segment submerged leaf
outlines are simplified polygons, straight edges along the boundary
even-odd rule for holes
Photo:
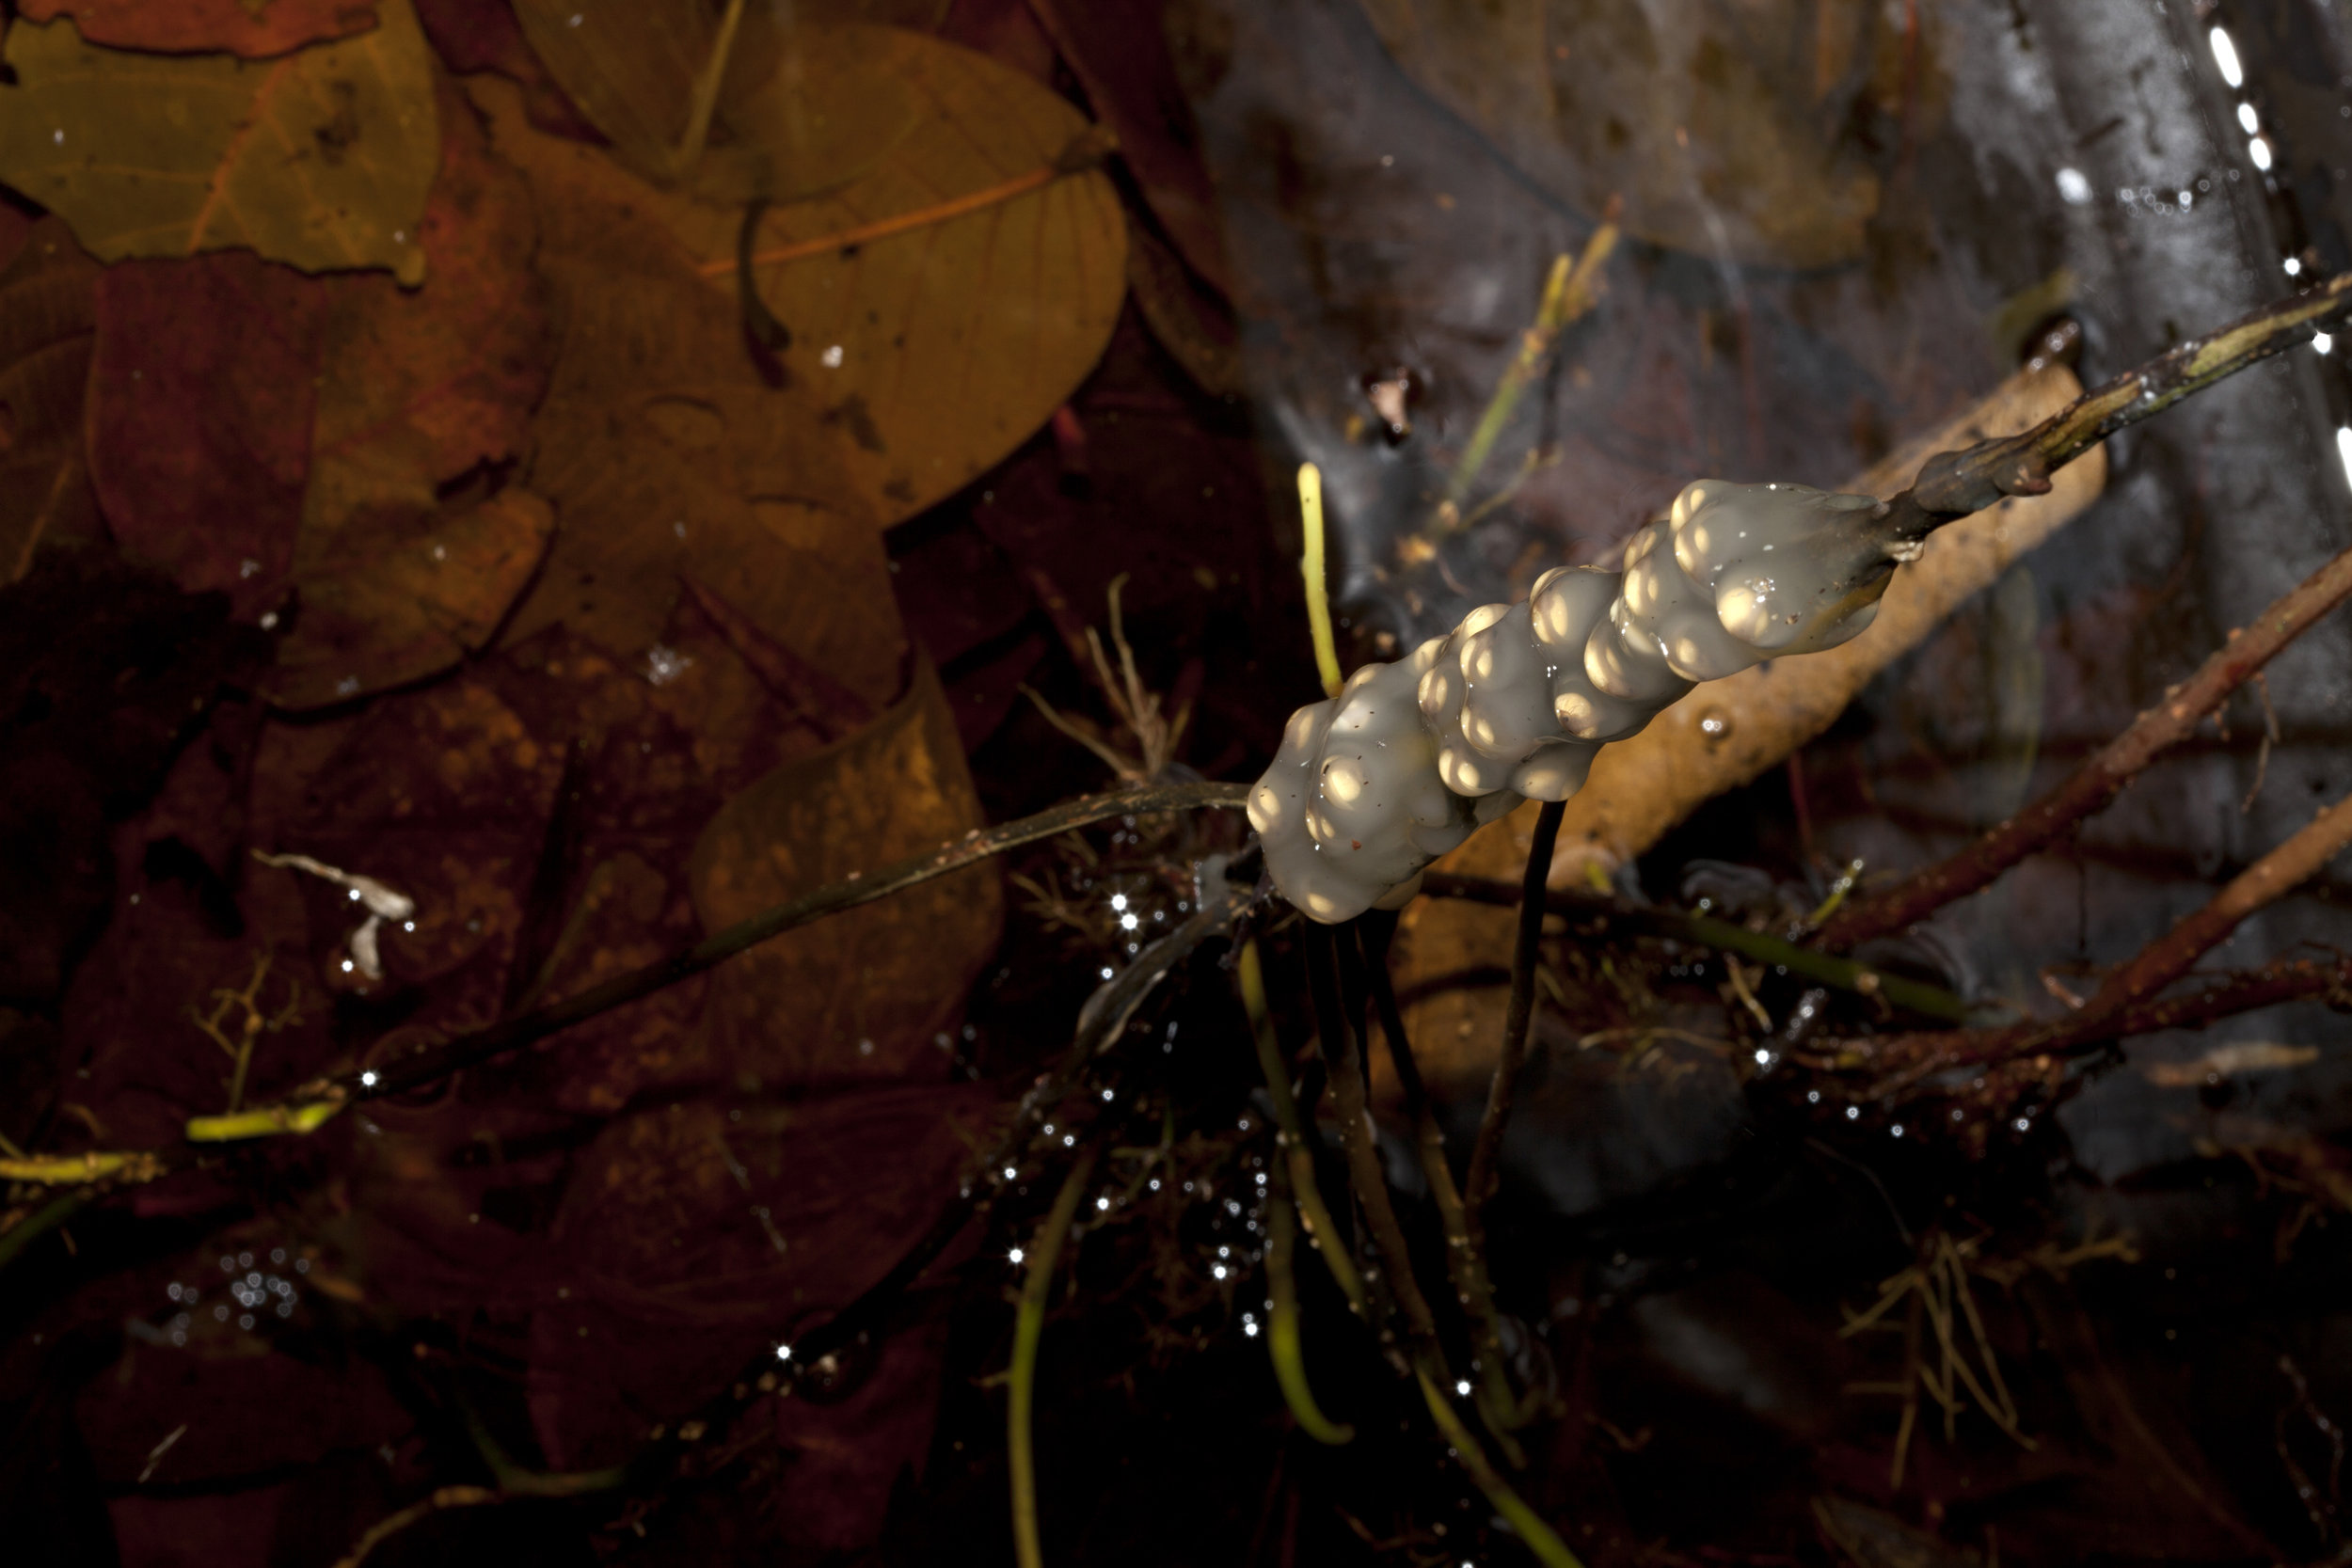
[[[759,945],[714,974],[704,1022],[716,1065],[732,1082],[775,1085],[869,1078],[943,1076],[949,1062],[936,1037],[961,1006],[964,990],[996,945],[1003,907],[997,871],[992,864],[957,873]],[[695,904],[712,931],[854,873],[867,872],[957,839],[982,820],[957,732],[935,675],[925,662],[908,697],[866,730],[823,752],[778,769],[721,809],[696,847],[691,868]]]
[[[469,85],[491,123],[496,149],[529,179],[540,219],[539,268],[548,286],[562,347],[533,434],[528,483],[555,505],[560,526],[552,558],[505,635],[510,645],[561,622],[631,665],[645,657],[669,623],[684,573],[714,588],[771,638],[880,708],[899,692],[903,633],[874,518],[843,465],[839,439],[804,387],[770,389],[744,353],[734,301],[704,282],[653,215],[674,201],[596,150],[542,134],[526,123],[520,92],[500,80]]]
[[[822,404],[850,473],[885,525],[910,516],[983,472],[1041,426],[1094,366],[1115,325],[1124,292],[1126,230],[1115,188],[1091,163],[1104,142],[1069,103],[1037,82],[978,55],[935,40],[908,36],[903,70],[911,90],[932,110],[868,175],[834,194],[769,209],[754,245],[754,276],[764,303],[793,335],[784,364]],[[712,283],[731,291],[738,285],[734,214],[681,201],[662,213]]]
[[[109,527],[127,552],[170,571],[183,591],[228,590],[248,611],[273,599],[293,562],[302,512],[327,294],[298,274],[242,251],[184,260],[132,261],[106,268],[98,280],[96,339],[88,388],[87,441],[91,480]]]
[[[425,259],[417,230],[438,159],[430,56],[408,0],[383,0],[380,25],[369,33],[257,64],[225,55],[162,56],[91,46],[65,21],[9,26],[4,53],[16,85],[0,89],[0,180],[67,219],[85,246],[103,259],[181,256],[243,246],[310,271],[384,266],[408,285],[422,281]]]
[[[427,514],[355,528],[330,537],[320,560],[306,564],[294,575],[300,612],[265,685],[272,701],[291,709],[326,705],[437,673],[485,644],[543,560],[555,524],[547,501],[516,487],[453,514]]]
[[[225,52],[247,58],[267,58],[309,44],[358,35],[376,25],[376,0],[23,0],[16,9],[25,22],[43,23],[70,15],[85,41],[110,47],[165,54]]]
[[[1813,268],[1856,258],[1880,198],[1876,119],[1891,129],[1917,118],[1912,99],[1935,81],[1902,21],[1862,0],[1730,5],[1718,0],[1682,0],[1642,6],[1596,6],[1570,0],[1359,0],[1390,53],[1408,77],[1484,134],[1514,165],[1552,196],[1591,214],[1621,195],[1627,231],[1659,245],[1744,262]]]
[[[83,411],[95,327],[94,286],[99,270],[55,217],[20,227],[12,253],[0,266],[0,583],[20,578],[29,570],[35,551],[88,515],[86,466],[82,460]]]

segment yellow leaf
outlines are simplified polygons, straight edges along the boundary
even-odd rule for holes
[[[408,0],[385,0],[375,31],[254,63],[225,55],[158,55],[88,46],[68,20],[9,27],[4,54],[17,85],[0,89],[0,180],[65,218],[86,248],[104,260],[182,256],[240,246],[309,271],[383,267],[410,286],[422,281],[426,260],[417,230],[440,154],[430,55]]]
[[[864,177],[835,193],[771,209],[756,233],[754,274],[764,303],[793,337],[782,358],[796,385],[809,389],[840,438],[844,463],[885,527],[911,515],[981,474],[1039,428],[1093,368],[1115,325],[1125,289],[1126,232],[1116,191],[1101,170],[1084,166],[1093,129],[1068,103],[1037,82],[976,53],[927,37],[905,35],[902,74],[912,92],[931,111]],[[734,290],[739,213],[678,200],[659,210],[715,287]]]

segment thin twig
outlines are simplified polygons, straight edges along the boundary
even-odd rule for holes
[[[2002,1028],[1901,1035],[1834,1046],[1828,1053],[1880,1071],[1882,1088],[1903,1087],[1940,1069],[2010,1059],[2067,1055],[2132,1034],[2225,1016],[2215,1004],[2235,1010],[2297,995],[2342,993],[2350,965],[2316,971],[2278,966],[2181,1000],[2178,1007],[2158,1002],[2158,993],[2186,975],[2198,959],[2227,938],[2246,918],[2312,877],[2352,844],[2352,795],[2325,808],[2311,823],[2239,875],[2210,900],[2111,974],[2079,1010],[2057,1021],[2018,1023]]]
[[[1591,310],[1597,297],[1599,275],[1619,238],[1617,220],[1622,202],[1613,197],[1599,227],[1593,232],[1572,268],[1567,254],[1557,256],[1549,274],[1534,324],[1522,336],[1517,355],[1505,372],[1456,464],[1438,513],[1438,531],[1455,531],[1469,524],[1458,513],[1529,386],[1534,381],[1565,328]]]
[[[2173,688],[2061,784],[1955,855],[1915,874],[1898,885],[1859,898],[1822,926],[1817,940],[1825,950],[1846,951],[1874,937],[1904,928],[1937,910],[1991,883],[2005,870],[2057,841],[2079,822],[2104,808],[2159,754],[2186,739],[2240,686],[2259,674],[2272,658],[2352,594],[2352,550],[2345,550],[2323,565],[2242,628],[2235,629],[2189,679]]]
[[[1932,1019],[1963,1022],[1972,1011],[1964,999],[1941,987],[1883,973],[1850,959],[1833,957],[1722,919],[1668,909],[1632,908],[1569,890],[1552,890],[1546,895],[1546,911],[1576,920],[1603,920],[1661,937],[1688,942],[1786,969],[1791,974]],[[1519,903],[1519,888],[1503,880],[1434,871],[1424,874],[1423,894],[1511,907]]]
[[[1523,877],[1511,973],[1511,990],[1501,1045],[1486,1108],[1471,1152],[1464,1184],[1464,1207],[1471,1235],[1484,1254],[1483,1210],[1497,1184],[1502,1140],[1513,1107],[1518,1079],[1524,1065],[1534,1003],[1534,979],[1543,918],[1547,911],[1547,883],[1558,831],[1565,813],[1565,802],[1546,802],[1538,813]]]
[[[856,874],[722,930],[667,958],[584,990],[564,1000],[365,1072],[350,1071],[328,1081],[357,1101],[409,1091],[467,1067],[506,1053],[700,974],[774,937],[1072,829],[1116,817],[1198,809],[1241,809],[1247,802],[1248,785],[1215,782],[1140,786],[1086,797],[994,829],[972,831],[961,840],[867,876]]]
[[[1242,996],[1276,1118],[1278,1137],[1291,1179],[1292,1194],[1311,1239],[1357,1317],[1369,1323],[1374,1321],[1364,1285],[1321,1194],[1316,1179],[1312,1151],[1316,1146],[1296,1101],[1266,1004],[1262,961],[1254,939],[1243,945],[1238,966]]]
[[[1031,1243],[1018,1311],[1009,1375],[1008,1434],[1014,1540],[1020,1568],[1041,1568],[1043,1562],[1037,1515],[1032,1420],[1037,1352],[1059,1253],[1091,1177],[1096,1152],[1090,1144],[1083,1148]]]

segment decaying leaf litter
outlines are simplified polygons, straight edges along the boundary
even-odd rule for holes
[[[764,7],[28,7],[0,151],[12,187],[56,214],[20,223],[1,305],[18,592],[80,625],[86,669],[37,641],[10,800],[89,799],[15,814],[53,847],[27,881],[72,896],[18,898],[10,1039],[31,1074],[8,1136],[37,1155],[173,1144],[180,1126],[297,1095],[628,974],[739,918],[1076,793],[1105,779],[1070,730],[1153,755],[1139,703],[1086,641],[1118,637],[1178,715],[1178,755],[1216,778],[1246,777],[1311,682],[1248,426],[1222,402],[1248,373],[1292,443],[1342,459],[1343,522],[1396,388],[1408,472],[1456,452],[1500,359],[1329,323],[1292,340],[1349,372],[1299,404],[1264,333],[1293,314],[1268,251],[1218,234],[1255,176],[1231,151],[1235,24],[1211,8],[841,7],[780,27]],[[126,1313],[118,1377],[24,1418],[92,1449],[109,1531],[130,1560],[177,1532],[296,1540],[323,1497],[344,1523],[316,1546],[381,1559],[516,1528],[516,1498],[571,1497],[564,1527],[920,1558],[971,1518],[998,1533],[1007,1247],[1026,1246],[1080,1132],[1109,1148],[1036,1368],[1043,1462],[1027,1487],[1050,1556],[1082,1553],[1080,1519],[1205,1532],[1198,1550],[1273,1561],[1324,1548],[1452,1554],[1481,1481],[1431,1470],[1408,1432],[1325,1457],[1283,1436],[1260,1336],[1266,1114],[1227,980],[1200,963],[1131,1016],[1104,1067],[1036,1077],[1061,1052],[1078,1001],[1165,934],[1200,922],[1196,867],[1239,840],[1143,816],[865,906],[429,1087],[214,1159],[59,1228],[49,1194],[18,1188],[43,1264],[85,1281],[44,1311]],[[1622,126],[1565,106],[1614,102],[1629,71],[1706,76],[1737,26],[1667,61],[1536,5],[1489,24],[1440,8],[1365,6],[1363,31],[1440,105],[1588,224],[1621,213],[1630,258],[1607,274],[1600,316],[1548,351],[1538,390],[1465,531],[1359,537],[1345,551],[1368,655],[1469,576],[1523,585],[1567,501],[1570,534],[1600,538],[1639,519],[1633,496],[1849,421],[1804,476],[1836,480],[1999,379],[1883,337],[1987,281],[1944,271],[1884,306],[1818,313],[1906,222],[1906,181],[1947,132],[1942,21],[1819,6],[1796,65],[1742,65],[1673,138],[1671,93]],[[1729,1397],[1818,1454],[1748,1520],[1687,1519],[1682,1544],[1827,1552],[1990,1541],[1969,1486],[2029,1490],[2053,1477],[2144,1509],[2096,1450],[2057,1439],[2071,1419],[2172,1480],[2196,1526],[2160,1513],[2175,1560],[2257,1541],[2260,1486],[2201,1457],[2143,1386],[2081,1378],[2118,1320],[2071,1303],[2116,1250],[2040,1243],[2062,1208],[1963,1168],[1949,1211],[1900,1255],[1932,1261],[1896,1383],[1944,1423],[1766,1370],[1712,1388],[1668,1348],[1727,1320],[1746,1344],[1832,1369],[1838,1306],[1881,1301],[1881,1275],[1834,1274],[1757,1292],[1718,1261],[1677,1284],[1628,1264],[1661,1249],[1557,1174],[1520,1177],[1581,1228],[1549,1279],[1514,1209],[1488,1240],[1508,1317],[1506,1378],[1562,1436],[1507,1481],[1602,1561],[1656,1540],[1661,1454],[1686,1455]],[[1747,1018],[1777,1024],[1792,995],[1738,947],[1721,960],[1585,905],[1590,942],[1553,948],[1537,977],[1565,1053],[1603,1046],[1617,1082],[1535,1100],[1586,1120],[1605,1164],[1660,1103],[1733,1128],[1722,1085]],[[1705,688],[1598,777],[1556,887],[1693,854],[1677,822],[1711,795],[1802,755],[1855,690],[1907,677],[1899,649],[1864,655],[1802,699]],[[1510,935],[1478,935],[1474,906],[1419,908],[1397,977],[1441,1101],[1468,1101]],[[1831,1120],[1782,1168],[1825,1214],[1893,1204],[1896,1228],[1947,1167],[1893,1166]],[[1482,220],[1472,178],[1360,198],[1353,214],[1292,192],[1318,237],[1375,237],[1382,221],[1442,255]],[[2249,1170],[2279,1183],[2281,1266],[2307,1266],[2332,1188],[2323,1141],[2232,1124]],[[1843,865],[1811,847],[1793,889],[1742,867],[1692,873],[1751,949]],[[1863,413],[1809,390],[1767,416],[1758,382],[1806,387],[1787,349],[1815,328],[1902,389]],[[1955,547],[1910,637],[1935,657],[2026,539]],[[1309,1367],[1361,1431],[1391,1393],[1347,1385],[1348,1314],[1305,1264]],[[1824,283],[1724,309],[1677,299],[1673,263],[1819,269]],[[101,87],[237,128],[227,140],[142,141]],[[1105,1467],[1136,1408],[1171,1413],[1152,1481]],[[1427,284],[1361,293],[1347,265],[1319,285],[1340,309],[1413,321]],[[1267,931],[1281,1038],[1306,1027],[1291,935]],[[94,745],[60,701],[137,716],[141,740]],[[1517,870],[1504,824],[1455,868],[1462,887]],[[1859,1000],[1797,996],[1797,1012],[1867,1032],[1888,1021]],[[139,181],[72,178],[93,125]],[[993,1219],[942,1237],[989,1153]],[[267,1443],[235,1411],[340,1406]],[[2312,1394],[2277,1438],[2283,1473],[2305,1474]],[[2100,486],[2025,503],[2030,532],[2079,513]],[[1987,1481],[1970,1427],[2031,1438]],[[1792,792],[1784,810],[1831,834],[1836,808]],[[139,1393],[174,1357],[208,1381]]]

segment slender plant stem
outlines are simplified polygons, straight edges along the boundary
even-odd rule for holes
[[[1519,1497],[1486,1457],[1474,1435],[1453,1410],[1438,1384],[1424,1369],[1416,1375],[1432,1417],[1454,1456],[1500,1515],[1511,1525],[1539,1561],[1550,1568],[1581,1568],[1581,1561],[1549,1523]]]
[[[1467,1317],[1478,1380],[1478,1407],[1488,1429],[1502,1433],[1524,1423],[1524,1413],[1511,1387],[1501,1345],[1490,1282],[1483,1253],[1474,1241],[1447,1156],[1443,1135],[1415,1061],[1385,961],[1397,921],[1393,912],[1375,911],[1354,922],[1361,946],[1372,998],[1414,1129],[1421,1164],[1445,1235],[1448,1274]]]
[[[1310,977],[1321,1042],[1357,1201],[1385,1269],[1389,1289],[1403,1316],[1418,1358],[1428,1357],[1443,1367],[1434,1315],[1412,1270],[1408,1245],[1393,1208],[1375,1138],[1364,1085],[1341,1003],[1334,961],[1335,934],[1331,927],[1311,926],[1305,930]]]
[[[2006,869],[2055,842],[2079,822],[2104,808],[2160,753],[2188,738],[2204,720],[2289,644],[2352,594],[2352,549],[2328,562],[2242,628],[2234,629],[2191,677],[2169,690],[2061,784],[1963,849],[1885,890],[1857,899],[1822,925],[1816,941],[1830,951],[1845,951],[1871,938],[1907,927],[1935,911],[1989,884]]]
[[[1617,219],[1620,204],[1613,198],[1600,226],[1593,232],[1572,268],[1567,254],[1557,256],[1549,273],[1534,324],[1522,335],[1518,353],[1505,371],[1455,466],[1440,511],[1438,529],[1446,532],[1462,526],[1458,513],[1524,395],[1541,371],[1565,328],[1591,310],[1597,297],[1597,279],[1619,237]]]
[[[0,1236],[0,1268],[5,1268],[33,1242],[63,1224],[93,1199],[87,1192],[74,1191],[59,1195]]]
[[[1353,1426],[1332,1421],[1320,1411],[1305,1369],[1294,1264],[1296,1222],[1292,1205],[1290,1176],[1286,1164],[1278,1164],[1271,1182],[1267,1211],[1265,1259],[1269,1291],[1267,1338],[1269,1354],[1283,1399],[1300,1429],[1317,1442],[1337,1447],[1350,1442],[1355,1434]]]
[[[1632,909],[1567,890],[1554,890],[1546,895],[1546,911],[1571,919],[1602,920],[1656,935],[1732,953],[1787,969],[1790,974],[1862,996],[1880,999],[1905,1011],[1955,1023],[1964,1022],[1972,1012],[1969,1004],[1956,993],[1933,985],[1891,974],[1721,919],[1668,909]],[[1515,906],[1521,900],[1518,886],[1498,879],[1431,871],[1425,875],[1422,892],[1433,896],[1461,898],[1493,905]]]
[[[1311,1240],[1355,1313],[1368,1324],[1374,1322],[1364,1285],[1318,1186],[1313,1158],[1314,1144],[1289,1083],[1288,1069],[1276,1037],[1266,1001],[1262,962],[1255,939],[1244,944],[1238,965],[1242,995],[1276,1117],[1278,1137],[1289,1174],[1292,1195]]]
[[[1486,1109],[1470,1160],[1464,1186],[1464,1209],[1472,1238],[1484,1254],[1483,1212],[1498,1182],[1501,1147],[1514,1102],[1518,1079],[1524,1066],[1533,1009],[1542,922],[1547,911],[1548,879],[1558,832],[1565,812],[1565,802],[1545,802],[1538,815],[1523,876],[1511,972],[1511,988],[1502,1043]]]
[[[423,1499],[385,1517],[363,1532],[351,1550],[336,1562],[333,1568],[359,1568],[381,1544],[435,1513],[458,1508],[496,1504],[506,1500],[504,1495],[493,1489],[469,1485],[455,1485],[437,1489]]]
[[[994,829],[972,831],[961,840],[868,875],[853,876],[738,923],[668,957],[555,1003],[365,1072],[350,1071],[327,1081],[356,1101],[411,1091],[467,1067],[506,1053],[695,975],[779,935],[966,867],[1010,849],[1079,827],[1119,816],[1201,809],[1241,809],[1247,804],[1248,785],[1214,782],[1138,786],[1086,797]]]
[[[1039,1345],[1059,1253],[1091,1177],[1096,1152],[1089,1146],[1082,1148],[1053,1205],[1032,1240],[1019,1305],[1009,1376],[1008,1430],[1013,1529],[1019,1568],[1042,1568],[1043,1560],[1038,1525],[1032,1425],[1035,1371]]]
[[[1326,532],[1321,475],[1318,467],[1311,462],[1300,465],[1297,477],[1304,545],[1300,566],[1317,670],[1327,697],[1337,698],[1343,681],[1338,658],[1329,601],[1326,550]]]

